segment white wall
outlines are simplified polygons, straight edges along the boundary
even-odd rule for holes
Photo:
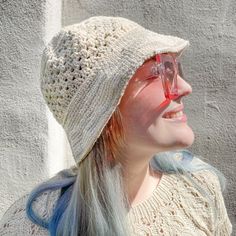
[[[66,157],[68,152],[63,130],[55,120],[46,106],[40,91],[39,84],[39,67],[41,54],[45,45],[50,39],[61,27],[61,4],[59,0],[37,1],[7,1],[1,2],[0,13],[0,78],[0,175],[1,179],[0,192],[0,218],[8,207],[18,198],[30,190],[38,183],[51,176],[58,171],[71,163]]]

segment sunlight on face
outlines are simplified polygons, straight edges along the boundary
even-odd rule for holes
[[[145,79],[151,75],[151,68],[155,61],[153,57],[143,63],[143,65],[138,68],[130,80],[119,105],[119,107],[124,118],[125,124],[125,130],[130,142],[136,145],[142,145],[156,149],[158,151],[174,150],[176,149],[191,146],[194,140],[194,135],[192,129],[188,126],[187,122],[175,123],[162,117],[164,113],[181,104],[180,98],[174,101],[166,100],[163,89],[161,79],[153,79],[149,81],[147,86],[140,90],[140,89],[144,83]],[[192,90],[191,86],[178,75],[178,88],[180,92],[180,95],[186,94],[190,94]]]

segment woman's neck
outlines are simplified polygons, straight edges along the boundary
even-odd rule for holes
[[[151,196],[153,192],[157,186],[159,182],[161,177],[161,173],[157,171],[155,171],[148,165],[150,164],[142,165],[138,166],[137,163],[136,164],[123,166],[123,181],[126,193],[129,203],[132,207],[140,203]]]

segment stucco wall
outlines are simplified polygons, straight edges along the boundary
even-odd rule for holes
[[[0,36],[1,41],[0,86],[0,118],[0,175],[3,180],[0,191],[1,192],[0,211],[5,210],[11,202],[24,192],[29,190],[33,184],[47,177],[69,163],[58,160],[64,160],[66,149],[59,153],[56,147],[64,141],[63,132],[47,111],[38,88],[39,64],[40,53],[44,45],[60,27],[77,22],[94,15],[109,15],[126,17],[137,22],[146,27],[159,33],[175,35],[189,40],[191,45],[182,58],[185,74],[185,78],[191,85],[194,93],[183,99],[189,123],[195,134],[195,143],[188,149],[200,156],[223,172],[228,180],[228,185],[224,196],[231,222],[236,225],[235,211],[236,207],[235,193],[236,187],[235,165],[236,149],[236,108],[236,81],[235,77],[236,65],[236,23],[235,19],[236,7],[236,2],[232,0],[218,1],[199,1],[178,0],[156,1],[128,1],[106,0],[99,1],[83,0],[67,0],[62,2],[62,12],[60,1],[49,1],[51,2],[35,1],[17,1],[17,3],[2,2],[0,10],[1,21]],[[59,164],[56,168],[50,160],[56,157]],[[64,148],[65,144],[59,146]]]
[[[8,207],[17,199],[22,195],[28,192],[36,184],[49,177],[66,166],[68,162],[65,158],[67,150],[63,130],[56,122],[47,108],[41,94],[39,86],[39,73],[40,57],[45,44],[49,41],[53,34],[61,29],[61,4],[58,0],[52,1],[24,1],[1,1],[0,4],[0,115],[0,176],[1,180],[0,189],[0,218]]]

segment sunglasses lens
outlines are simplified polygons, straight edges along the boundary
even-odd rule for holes
[[[166,79],[171,83],[169,84],[172,84],[175,76],[175,67],[172,61],[168,61],[164,62],[164,71]]]
[[[177,79],[177,75],[178,75],[183,78],[183,74],[182,67],[180,62],[178,62],[178,58],[176,58],[171,54],[164,54],[156,56],[156,60],[152,65],[151,63],[151,67],[146,66],[148,67],[147,68],[150,72],[146,73],[145,70],[147,70],[143,68],[144,74],[150,75],[141,79],[142,75],[140,78],[136,78],[134,83],[133,84],[133,89],[134,93],[133,97],[135,97],[145,88],[149,85],[156,81],[160,81],[162,84],[163,92],[167,100],[168,99],[175,99],[179,96],[178,92]]]
[[[173,56],[169,54],[162,56],[163,72],[164,77],[163,86],[165,89],[165,94],[166,98],[172,99],[176,97],[178,95],[177,84],[177,76],[178,70],[176,64],[176,62]]]

